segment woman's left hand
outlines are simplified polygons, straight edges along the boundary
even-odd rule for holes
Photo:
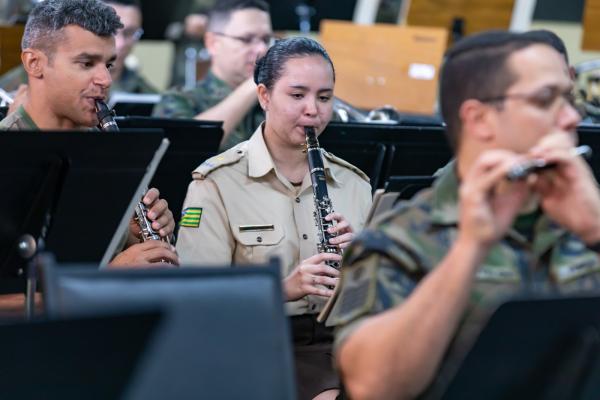
[[[336,224],[328,229],[328,233],[338,235],[330,240],[330,244],[338,245],[341,249],[345,249],[350,243],[354,237],[354,231],[352,227],[348,221],[341,213],[334,212],[324,217],[328,221],[336,221]]]

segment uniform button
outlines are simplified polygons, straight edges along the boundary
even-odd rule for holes
[[[298,197],[295,198],[296,203],[300,203],[300,198]]]
[[[302,237],[305,241],[306,240],[308,239],[308,235],[307,234],[303,234]]]
[[[261,238],[263,237],[258,236],[256,239],[258,243],[261,243],[263,239]]]
[[[315,310],[316,309],[316,305],[314,303],[311,307],[311,310]]]

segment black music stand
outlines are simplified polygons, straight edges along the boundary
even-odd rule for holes
[[[390,176],[409,175],[432,175],[440,168],[446,165],[452,156],[452,152],[447,142],[444,132],[444,128],[439,126],[413,126],[391,125],[380,125],[360,123],[330,123],[326,129],[319,138],[324,147],[330,142],[343,141],[349,141],[362,143],[373,142],[384,144],[387,148],[383,164],[382,173],[379,179],[379,187],[382,187]]]
[[[505,303],[492,316],[464,361],[460,369],[446,390],[443,399],[484,399],[488,400],[521,399],[553,400],[558,399],[597,399],[600,391],[600,297],[516,300]]]
[[[373,191],[377,188],[381,174],[386,150],[385,144],[371,142],[357,142],[347,141],[325,140],[320,146],[333,154],[352,164],[369,176],[371,186]]]
[[[0,325],[0,341],[3,345],[0,369],[0,382],[2,397],[8,399],[36,400],[41,399],[114,399],[123,398],[133,377],[143,365],[142,361],[148,345],[162,321],[161,312],[148,310],[144,312],[128,313],[91,317],[64,319]]]
[[[123,116],[142,116],[149,117],[152,113],[154,106],[161,100],[161,95],[157,94],[142,94],[120,92],[112,93],[107,106],[115,111],[116,115]]]
[[[191,119],[176,119],[145,117],[117,117],[116,121],[121,129],[133,128],[154,129],[162,129],[171,143],[152,181],[152,186],[159,189],[162,197],[167,200],[177,223],[181,215],[181,210],[188,186],[192,179],[191,174],[203,161],[217,154],[223,134],[222,122],[202,121]]]
[[[4,190],[0,200],[0,217],[2,221],[0,232],[0,293],[16,293],[24,291],[25,264],[40,250],[51,251],[60,262],[99,262],[124,215],[131,213],[128,209],[138,185],[163,138],[161,131],[116,134],[89,132],[8,132],[0,134],[0,185]]]

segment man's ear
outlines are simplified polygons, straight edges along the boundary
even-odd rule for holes
[[[41,78],[43,77],[44,69],[47,64],[48,60],[46,55],[42,51],[35,49],[28,48],[22,51],[21,56],[22,63],[27,73],[30,77]]]
[[[492,127],[494,115],[493,114],[493,106],[481,102],[475,99],[470,99],[463,102],[459,110],[459,115],[463,128],[463,132],[482,142],[488,142],[494,138],[494,130]]]
[[[262,109],[266,112],[269,108],[270,98],[270,94],[267,88],[264,84],[260,83],[257,87],[258,100],[260,104]]]

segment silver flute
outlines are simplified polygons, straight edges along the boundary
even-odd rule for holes
[[[536,172],[555,167],[556,163],[547,162],[542,159],[532,159],[516,165],[509,170],[506,176],[507,180],[514,181],[524,179],[531,174]],[[586,145],[582,145],[572,149],[571,154],[574,157],[582,156],[586,159],[590,158],[592,154],[592,150],[590,146]]]

